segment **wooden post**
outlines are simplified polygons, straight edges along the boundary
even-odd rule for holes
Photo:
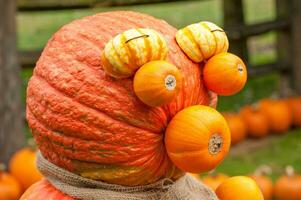
[[[292,55],[293,51],[292,46],[292,42],[291,37],[292,37],[290,29],[284,29],[280,31],[279,31],[277,35],[277,57],[279,65],[283,67],[286,66],[292,66]],[[291,11],[292,1],[290,0],[276,0],[276,7],[277,19],[281,20],[282,19],[291,19],[292,9]],[[280,96],[284,97],[290,95],[290,84],[290,78],[292,74],[292,70],[287,71],[289,72],[282,72],[281,75],[281,79],[279,83],[279,92]]]
[[[299,0],[293,0],[292,9],[293,9],[292,24],[292,47],[293,51],[292,54],[292,67],[293,86],[298,94],[301,94],[301,49],[300,51],[301,39],[301,1]]]
[[[23,125],[21,100],[20,99],[21,91],[20,68],[18,64],[17,58],[16,35],[16,24],[15,20],[16,14],[16,0],[0,0],[0,11],[1,15],[0,24],[0,162],[8,163],[7,162],[12,153],[22,146],[24,141]]]
[[[238,30],[238,27],[244,26],[245,22],[243,13],[243,4],[242,0],[225,0],[223,1],[224,15],[224,27],[226,31],[229,30]],[[246,38],[239,38],[241,39],[231,41],[230,44],[230,51],[234,53],[242,58],[246,61],[248,61],[248,57],[247,40]],[[240,33],[237,33],[238,38],[239,37]]]

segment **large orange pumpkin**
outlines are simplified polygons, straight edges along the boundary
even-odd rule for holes
[[[236,144],[243,140],[247,135],[247,127],[240,115],[233,113],[223,113],[223,115],[227,122],[230,129],[231,135],[231,144]]]
[[[11,174],[4,172],[4,168],[2,164],[0,164],[0,200],[18,200],[21,194],[21,187],[19,183],[16,178],[11,175]]]
[[[299,174],[294,173],[292,167],[288,167],[286,170],[286,175],[281,176],[276,182],[275,185],[275,198],[278,200],[300,200],[301,198],[301,175]]]
[[[42,179],[42,176],[38,170],[36,166],[36,152],[34,149],[27,147],[29,148],[24,148],[15,153],[10,160],[9,169],[12,175],[17,178],[21,185],[23,190],[27,189],[30,186],[34,183]]]
[[[221,183],[216,190],[216,193],[219,199],[220,200],[264,200],[263,194],[261,193],[260,189],[256,183],[255,181],[248,177],[242,176],[236,176],[228,179]]]
[[[20,200],[49,200],[47,199],[56,200],[75,200],[75,199],[61,192],[54,187],[45,179],[44,179],[37,182],[30,187],[28,189],[21,197]]]
[[[182,173],[170,160],[166,152],[164,142],[164,132],[170,120],[178,112],[188,106],[199,104],[209,105],[210,101],[210,96],[202,81],[200,67],[185,56],[176,42],[175,37],[177,30],[165,22],[144,14],[124,11],[103,13],[77,20],[61,28],[48,42],[35,68],[27,88],[27,120],[43,156],[52,163],[84,177],[122,185],[140,185],[150,183],[164,177],[175,178],[179,177]],[[148,28],[157,31],[165,38],[168,48],[167,61],[177,67],[183,76],[183,86],[172,102],[160,107],[149,107],[140,101],[133,92],[133,79],[115,79],[105,73],[101,57],[105,44],[116,35],[133,28]]]
[[[292,121],[293,125],[300,127],[301,125],[301,97],[291,97],[293,98],[288,98],[286,101],[286,102],[290,109],[292,116]]]
[[[240,114],[245,123],[247,127],[247,131],[249,136],[256,138],[260,138],[265,136],[269,134],[269,129],[270,129],[269,125],[269,121],[267,117],[263,111],[259,109],[254,106],[245,106],[240,110]]]
[[[287,105],[284,101],[271,99],[266,99],[259,102],[259,109],[261,109],[265,114],[267,116],[271,131],[275,132],[276,133],[283,133],[289,129],[291,125],[292,121],[292,119],[289,107]]]
[[[167,152],[170,158],[176,166],[184,171],[195,173],[199,173],[209,171],[215,168],[224,158],[227,154],[229,150],[231,137],[229,128],[226,121],[221,114],[211,107],[200,105],[192,106],[185,109],[176,114],[167,127],[165,135],[165,141]]]

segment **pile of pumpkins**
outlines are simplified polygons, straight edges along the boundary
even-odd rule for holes
[[[42,179],[42,176],[36,167],[35,160],[36,162],[36,151],[34,147],[30,146],[31,147],[26,147],[18,151],[14,154],[10,160],[9,165],[9,170],[5,171],[6,166],[4,164],[0,164],[0,200],[18,200],[24,191],[28,188],[34,183]]]
[[[213,172],[201,178],[196,174],[192,174],[199,180],[200,180],[219,195],[221,189],[223,189],[225,184],[229,184],[230,181],[234,187],[233,183],[234,183],[238,180],[244,180],[250,183],[252,183],[251,178],[258,185],[264,197],[264,200],[272,200],[273,198],[277,200],[301,200],[301,175],[296,173],[295,172],[293,166],[286,166],[285,173],[276,180],[275,185],[269,176],[271,173],[271,169],[267,166],[261,166],[252,174],[246,177],[239,176],[230,178],[227,174]],[[243,181],[240,181],[240,184],[243,184]],[[238,194],[243,191],[237,191]],[[248,187],[253,187],[252,185]]]
[[[239,113],[233,113],[227,112],[223,113],[223,115],[227,121],[231,132],[231,144],[236,144],[243,140],[248,136],[252,138],[261,138],[266,136],[272,133],[278,134],[282,134],[288,131],[292,127],[301,127],[301,97],[295,96],[290,98],[280,99],[264,99],[253,105],[249,105],[245,106],[240,109]]]

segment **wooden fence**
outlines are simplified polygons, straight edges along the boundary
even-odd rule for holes
[[[0,0],[0,10],[2,14],[0,25],[0,90],[2,97],[0,104],[0,161],[7,161],[11,153],[22,145],[23,139],[22,125],[20,117],[22,112],[20,99],[19,95],[20,91],[19,69],[16,61],[18,60],[23,68],[32,67],[37,60],[41,52],[40,50],[26,51],[17,53],[15,46],[16,46],[15,18],[16,12],[30,12],[46,10],[83,9],[88,9],[99,6],[115,6],[156,3],[171,2],[171,0],[74,0],[70,1],[48,0],[19,0],[17,4],[14,0]],[[301,67],[301,51],[297,48],[301,47],[301,0],[275,0],[276,4],[277,16],[275,20],[252,25],[246,25],[244,17],[243,0],[223,0],[224,26],[231,43],[230,47],[232,52],[237,54],[248,61],[249,55],[247,43],[248,38],[252,36],[263,34],[270,31],[277,31],[277,61],[257,66],[249,66],[249,76],[253,77],[269,73],[273,71],[277,71],[281,72],[283,79],[283,87],[288,87],[288,84],[299,93],[301,93]],[[8,144],[6,141],[15,141]],[[172,0],[176,2],[181,0]]]

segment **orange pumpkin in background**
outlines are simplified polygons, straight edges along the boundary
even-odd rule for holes
[[[23,190],[25,190],[34,183],[42,179],[42,175],[41,174],[38,170],[36,166],[36,152],[37,151],[32,148],[28,147],[20,150],[13,155],[10,161],[9,166],[9,170],[12,175],[17,178],[21,185]]]
[[[250,178],[251,178],[256,182],[260,189],[263,195],[265,200],[271,200],[273,196],[274,190],[274,186],[272,180],[266,175],[271,173],[271,171],[270,167],[266,166],[260,166],[251,176],[250,174]]]
[[[286,102],[288,106],[290,109],[292,116],[292,124],[295,126],[300,127],[301,125],[301,97],[292,97],[287,99],[286,98]]]
[[[264,197],[255,181],[248,177],[242,176],[237,176],[229,178],[219,185],[217,189],[216,188],[216,193],[219,199],[220,200],[264,200]]]
[[[221,173],[218,173],[214,174],[210,174],[202,178],[203,183],[209,187],[214,191],[218,188],[219,185],[229,178],[230,177],[226,175]]]
[[[243,140],[247,135],[247,127],[240,115],[233,113],[222,113],[227,122],[230,129],[231,135],[231,144],[236,144]]]
[[[42,179],[34,184],[30,187],[28,189],[21,197],[20,200],[45,200],[49,199],[54,200],[75,200],[75,199],[61,192],[51,185],[46,179]]]
[[[207,88],[212,91],[220,95],[226,96],[233,95],[239,92],[244,86],[247,80],[247,70],[245,65],[243,61],[237,56],[233,54],[229,53],[221,53],[214,56],[208,60],[204,67],[203,71],[204,83]]]
[[[148,15],[125,11],[118,11],[98,14],[74,21],[62,27],[48,42],[35,68],[27,89],[27,107],[26,114],[29,126],[43,156],[52,163],[60,167],[87,178],[126,186],[143,185],[154,182],[165,177],[176,179],[185,173],[177,168],[167,155],[164,140],[164,132],[170,120],[180,111],[187,107],[195,105],[209,105],[212,99],[217,99],[215,94],[210,95],[208,91],[204,86],[199,65],[191,61],[180,48],[175,39],[177,30],[165,22]],[[175,66],[182,75],[182,86],[172,101],[162,106],[150,107],[139,100],[134,91],[132,78],[119,79],[113,77],[105,69],[105,64],[100,55],[103,55],[105,46],[114,37],[128,30],[138,28],[146,28],[156,31],[164,38],[168,51],[166,61]],[[194,143],[196,147],[209,148],[203,142],[223,139],[223,147],[210,146],[212,153],[207,155],[207,160],[196,159],[203,164],[200,170],[209,169],[219,163],[229,149],[230,135],[225,121],[219,115],[211,120],[212,125],[221,132],[215,137],[209,138],[209,133],[204,137],[195,133],[190,137],[186,137],[187,132],[182,133],[190,143],[195,135],[201,144]],[[189,129],[193,129],[191,122],[187,121]],[[147,38],[130,38],[141,41]],[[149,56],[153,52],[148,48]],[[205,113],[212,114],[213,110]],[[218,154],[214,151],[221,149]],[[195,152],[198,157],[200,152]]]
[[[21,188],[19,183],[17,179],[10,174],[5,172],[4,173],[4,168],[5,168],[3,164],[0,164],[0,200],[18,200],[21,194]]]
[[[278,179],[275,184],[275,198],[278,200],[300,200],[301,198],[301,175],[295,173],[293,168],[291,166],[287,166],[289,167],[286,167],[286,174],[282,176],[279,178]]]
[[[254,106],[245,106],[241,108],[240,113],[241,116],[245,123],[247,127],[247,129],[248,135],[254,138],[260,138],[265,136],[269,134],[270,127],[269,125],[269,121],[267,117],[263,111]]]
[[[166,104],[171,102],[176,96],[180,90],[182,86],[182,76],[179,70],[173,65],[165,61],[151,61],[142,66],[136,73],[134,77],[134,89],[135,93],[142,102],[150,106],[158,106]]]
[[[292,121],[291,113],[289,108],[285,102],[280,100],[268,99],[266,99],[259,102],[259,109],[267,116],[270,128],[270,130],[276,133],[283,133],[285,132],[290,128]]]
[[[226,121],[221,114],[211,107],[198,105],[196,106],[192,106],[185,109],[176,114],[167,127],[165,134],[165,142],[168,155],[172,161],[176,166],[184,171],[194,173],[199,173],[209,171],[213,169],[222,161],[229,151],[231,136],[229,128]]]

